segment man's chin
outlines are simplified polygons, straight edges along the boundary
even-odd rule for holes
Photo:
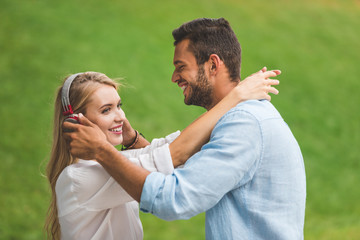
[[[194,105],[191,103],[192,102],[188,100],[190,99],[185,96],[184,97],[184,103],[187,105]]]
[[[204,106],[195,103],[191,101],[189,101],[185,99],[184,98],[184,103],[189,106],[197,106],[202,107]]]

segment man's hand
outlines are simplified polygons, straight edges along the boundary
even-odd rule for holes
[[[111,144],[107,140],[105,135],[96,124],[94,124],[84,116],[80,112],[79,117],[80,124],[76,124],[68,122],[63,122],[63,129],[71,130],[71,132],[64,132],[64,136],[69,142],[70,149],[70,153],[74,156],[85,160],[89,160],[96,159],[96,155],[99,151],[99,149],[106,145]]]
[[[280,92],[275,88],[271,85],[278,85],[279,81],[275,79],[270,79],[270,77],[275,77],[281,74],[281,70],[275,70],[267,71],[266,67],[257,72],[251,75],[239,83],[235,89],[243,101],[253,99],[262,99],[271,100],[269,93],[275,94],[276,95]]]

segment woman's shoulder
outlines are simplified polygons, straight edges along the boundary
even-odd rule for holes
[[[72,186],[73,190],[79,189],[96,188],[101,186],[111,177],[100,164],[95,161],[91,161],[79,160],[79,162],[68,166],[63,170],[59,177],[57,181],[57,188],[63,189]]]
[[[100,164],[94,161],[88,161],[80,160],[79,162],[68,166],[63,170],[57,180],[56,185],[56,190],[57,200],[58,204],[59,216],[63,216],[89,201],[89,199],[101,189],[108,181],[110,177],[108,173],[104,170]]]
[[[103,169],[101,165],[95,161],[91,161],[79,160],[78,162],[70,165],[65,168],[64,169],[60,175],[59,178],[61,177],[72,178],[77,178],[78,176],[91,174],[103,171]]]

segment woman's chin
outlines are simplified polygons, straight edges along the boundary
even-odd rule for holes
[[[123,139],[122,135],[121,137],[114,139],[108,139],[108,140],[113,146],[117,146],[121,144],[122,144],[123,140]]]

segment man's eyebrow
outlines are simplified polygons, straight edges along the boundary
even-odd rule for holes
[[[182,64],[184,63],[184,62],[180,60],[176,60],[176,62],[175,60],[173,64],[175,65]]]

